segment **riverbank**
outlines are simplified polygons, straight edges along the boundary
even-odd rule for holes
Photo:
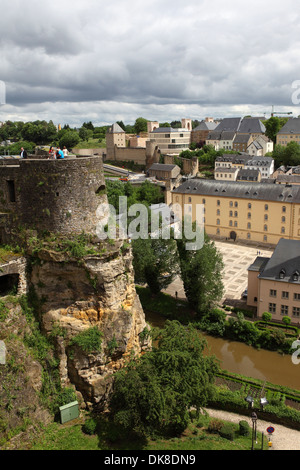
[[[238,374],[294,389],[300,390],[300,374],[298,373],[300,366],[293,363],[291,355],[280,353],[276,351],[250,346],[241,341],[237,341],[230,338],[214,336],[202,330],[198,330],[207,340],[209,354],[214,355],[220,360],[220,367],[224,370]],[[194,314],[185,300],[181,299],[176,300],[173,296],[161,293],[153,298],[146,288],[137,286],[137,291],[146,315],[146,321],[154,327],[163,327],[166,320],[177,320],[183,323],[193,322]],[[227,316],[234,318],[233,313]]]

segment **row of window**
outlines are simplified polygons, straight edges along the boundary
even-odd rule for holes
[[[233,212],[234,211],[229,211],[229,217],[238,217],[238,213],[237,211]],[[281,222],[284,223],[286,223],[286,217],[284,216],[281,217]],[[269,217],[266,213],[264,216],[264,220],[267,221],[269,220]],[[248,219],[250,219],[252,218],[252,214],[250,213],[248,213],[247,216]],[[221,212],[218,208],[217,212],[217,216],[220,216],[221,214]],[[204,211],[205,213],[205,208]],[[300,223],[300,218],[299,221]]]
[[[289,299],[289,292],[287,291],[282,291],[281,296],[282,299]],[[276,298],[277,296],[277,290],[271,289],[270,292],[270,297]],[[300,301],[300,293],[294,293],[293,298],[296,301]]]
[[[238,207],[238,203],[236,200],[235,202],[231,201],[229,203],[230,208],[231,207]],[[265,204],[264,209],[266,211],[270,210],[269,209],[269,205],[267,204]],[[282,212],[285,213],[286,213],[286,206],[282,206]],[[252,209],[252,203],[248,203],[248,209]],[[206,199],[202,199],[202,204],[206,205]],[[221,201],[219,200],[217,200],[217,206],[219,206],[221,205]],[[191,203],[192,202],[192,198],[189,198],[189,202]],[[299,213],[300,215],[300,211],[299,209]]]
[[[285,305],[281,305],[280,308],[280,314],[283,316],[287,316],[289,313],[289,306]],[[300,307],[292,307],[292,316],[300,318]],[[275,314],[277,309],[277,305],[273,303],[269,303],[269,312],[273,314]]]
[[[237,227],[238,227],[238,222],[236,221],[233,222],[231,219],[229,222],[229,226],[232,227],[232,226]],[[281,234],[285,234],[286,232],[286,231],[285,227],[281,227]],[[263,228],[264,232],[268,232],[268,226],[266,225],[265,224]],[[216,221],[216,225],[221,225],[221,223],[220,219],[217,219]],[[250,230],[251,230],[251,223],[248,223],[247,225],[247,229]]]

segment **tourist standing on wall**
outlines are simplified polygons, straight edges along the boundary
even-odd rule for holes
[[[63,150],[64,157],[68,156],[68,152],[69,153],[66,147],[64,145]]]
[[[27,158],[27,154],[26,150],[24,150],[23,146],[21,149],[20,157],[26,159]]]

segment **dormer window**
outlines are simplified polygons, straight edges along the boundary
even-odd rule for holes
[[[280,272],[279,277],[279,279],[284,279],[286,272],[283,268]]]
[[[299,277],[300,275],[299,271],[296,271],[293,275],[293,281],[297,282],[299,281]]]

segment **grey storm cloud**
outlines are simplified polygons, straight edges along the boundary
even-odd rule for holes
[[[73,104],[90,103],[89,110],[95,109],[91,104],[98,102],[105,109],[104,103],[114,103],[124,110],[127,104],[135,105],[138,112],[143,110],[138,106],[158,107],[183,106],[199,106],[207,110],[230,109],[236,106],[269,107],[274,104],[285,107],[291,106],[292,82],[300,78],[299,33],[299,17],[294,0],[253,1],[249,3],[233,0],[226,1],[188,0],[181,2],[174,0],[116,0],[110,3],[102,0],[43,0],[2,0],[0,8],[0,78],[6,85],[9,113],[39,112],[46,103],[62,103],[67,115]]]

